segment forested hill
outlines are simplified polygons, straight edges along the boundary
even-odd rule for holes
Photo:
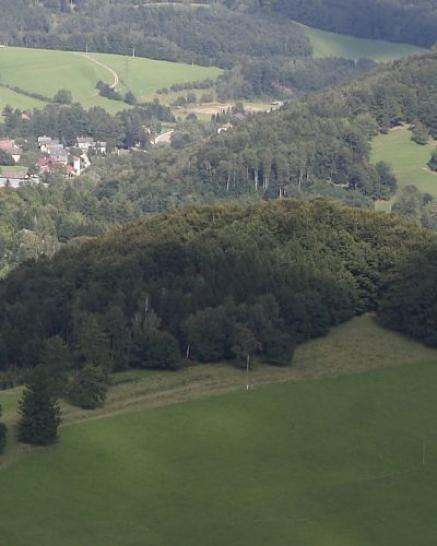
[[[437,2],[433,0],[289,0],[254,0],[255,5],[263,9],[309,25],[331,31],[354,35],[359,37],[381,39],[397,42],[405,42],[427,47],[431,46],[437,42]]]
[[[396,265],[414,251],[430,245],[435,236],[403,223],[396,217],[342,206],[319,200],[307,203],[290,200],[241,207],[236,205],[195,207],[171,212],[132,224],[80,247],[67,247],[51,259],[24,264],[0,284],[0,370],[12,370],[55,362],[80,367],[87,363],[109,369],[122,369],[128,367],[179,367],[182,353],[198,361],[245,360],[248,353],[275,364],[289,364],[296,344],[324,333],[332,326],[368,310],[375,310],[389,274]],[[59,352],[47,358],[47,351]]]
[[[159,3],[133,2],[129,0],[76,0],[71,10],[69,1],[40,1],[36,7],[34,0],[0,0],[1,17],[0,24],[0,43],[19,46],[80,51],[93,51],[131,55],[134,49],[137,56],[226,67],[232,66],[239,59],[243,57],[307,56],[311,54],[311,46],[302,29],[290,21],[267,17],[263,14],[230,11],[225,5],[216,4],[209,6],[194,7],[180,3],[159,6]]]
[[[267,198],[307,194],[332,195],[358,204],[367,199],[387,198],[394,192],[396,183],[385,164],[374,166],[369,163],[370,139],[379,132],[403,123],[423,122],[433,137],[437,137],[437,50],[423,55],[395,62],[351,83],[290,103],[279,111],[254,117],[239,124],[234,129],[211,138],[192,153],[188,153],[179,175],[188,185],[196,182],[199,193],[206,191],[225,198],[247,195],[257,195]]]

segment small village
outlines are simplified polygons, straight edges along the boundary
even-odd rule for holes
[[[74,146],[66,147],[57,139],[46,136],[41,136],[37,138],[38,154],[38,159],[32,167],[19,166],[24,152],[22,146],[16,143],[15,139],[0,139],[0,151],[12,157],[15,165],[4,166],[0,167],[0,188],[7,187],[17,189],[25,185],[45,183],[48,175],[61,175],[68,178],[80,176],[84,170],[91,165],[90,154],[103,156],[107,154],[107,142],[95,141],[90,137],[78,137]]]

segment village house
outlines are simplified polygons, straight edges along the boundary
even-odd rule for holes
[[[21,147],[15,143],[15,140],[11,139],[4,139],[0,141],[0,150],[11,155],[15,162],[18,163],[21,158],[23,151]]]
[[[27,169],[8,171],[5,166],[0,173],[0,188],[10,187],[16,189],[20,187],[29,181],[30,177],[29,177]]]
[[[44,136],[40,136],[42,137],[38,137],[38,146],[41,151],[41,152],[46,153],[48,152],[48,146],[52,146],[57,145],[61,146],[59,140],[57,139],[53,139],[50,137]]]
[[[91,148],[95,147],[95,143],[93,139],[90,137],[80,137],[76,138],[77,146],[80,150],[87,151]]]
[[[103,141],[94,141],[92,137],[79,137],[76,139],[77,147],[82,151],[87,152],[90,150],[94,150],[99,153],[103,154],[107,154],[107,143]]]
[[[230,123],[228,123],[222,126],[217,129],[217,133],[220,134],[224,132],[226,132],[234,126]]]
[[[56,155],[52,156],[52,155],[40,158],[36,164],[41,174],[50,174],[63,173],[71,177],[80,175],[82,171],[81,158],[76,156],[69,157],[67,153],[67,157]]]

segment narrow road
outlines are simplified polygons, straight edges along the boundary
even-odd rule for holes
[[[169,130],[157,136],[154,141],[154,144],[170,144],[171,140],[171,137],[174,132],[174,130]]]
[[[120,79],[116,71],[109,66],[98,60],[94,58],[89,55],[82,53],[80,53],[80,55],[95,64],[101,67],[110,72],[113,78],[113,82],[110,85],[111,89],[115,89],[119,85]]]

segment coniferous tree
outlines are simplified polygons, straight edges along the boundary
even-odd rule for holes
[[[55,398],[53,398],[49,380],[45,371],[38,369],[33,372],[26,386],[19,404],[19,409],[20,419],[18,425],[18,437],[21,442],[37,445],[49,445],[55,442],[57,438],[57,432],[61,421],[60,408]]]
[[[87,365],[79,371],[74,378],[69,390],[69,400],[75,405],[84,409],[95,409],[104,405],[106,398],[108,387],[106,375],[104,371],[100,368],[92,365]]]

